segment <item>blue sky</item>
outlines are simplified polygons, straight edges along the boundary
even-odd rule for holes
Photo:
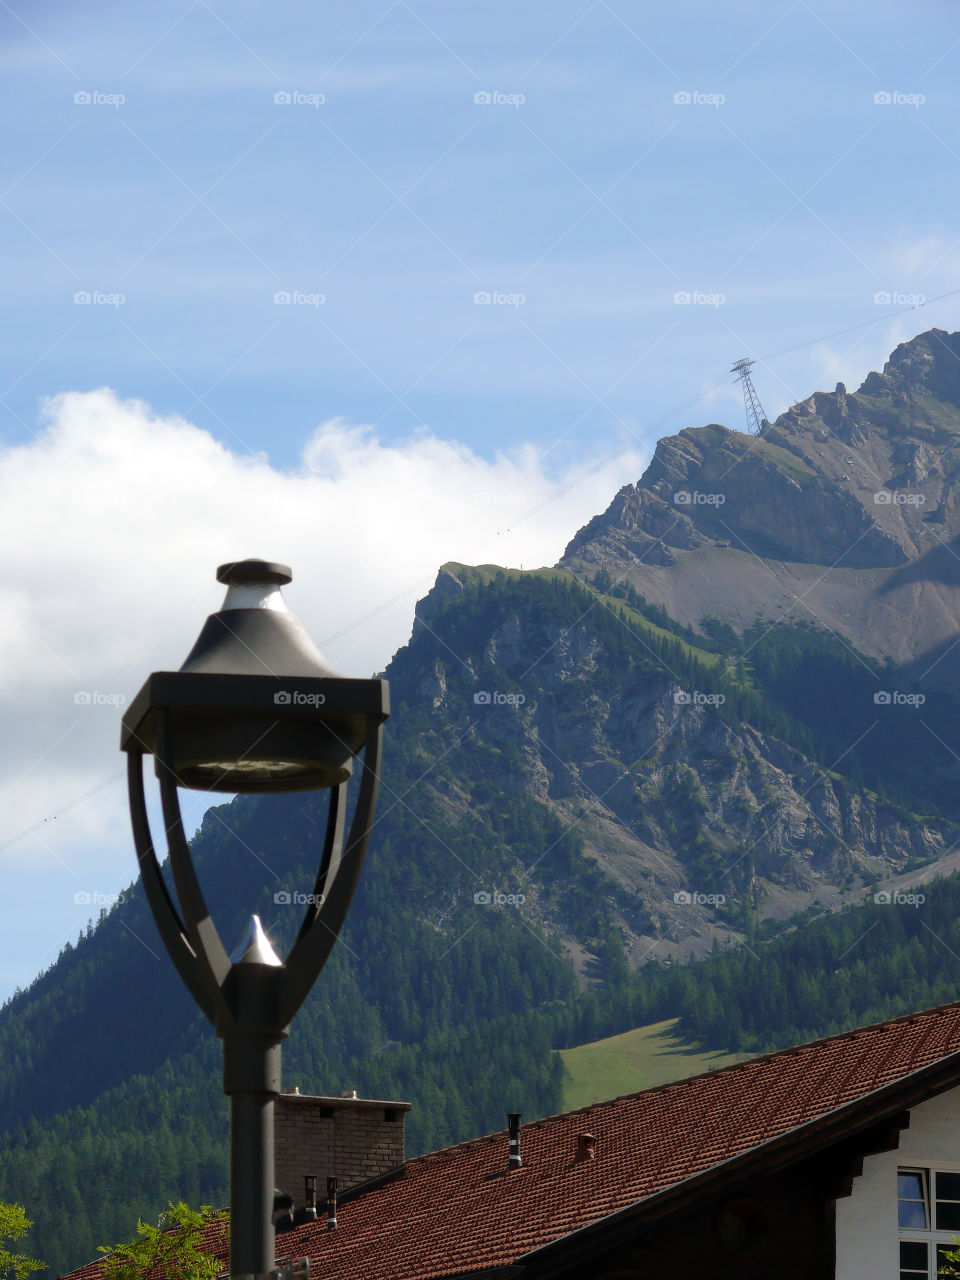
[[[117,893],[134,874],[116,753],[117,706],[154,666],[177,665],[218,596],[212,576],[217,561],[253,553],[291,561],[299,575],[287,596],[345,671],[379,669],[408,634],[414,604],[444,559],[534,564],[555,561],[569,536],[641,470],[660,434],[711,420],[742,426],[743,405],[727,369],[740,356],[756,357],[755,382],[769,416],[841,379],[855,386],[900,341],[934,325],[956,330],[957,298],[902,310],[960,287],[956,194],[960,157],[960,11],[950,3],[737,4],[489,3],[216,4],[3,5],[4,344],[0,429],[0,711],[9,730],[0,749],[0,867],[9,891],[0,905],[0,998],[48,964],[87,917],[74,892]],[[104,788],[27,836],[22,833],[104,782]]]
[[[488,454],[519,439],[584,457],[634,431],[642,435],[744,355],[762,356],[867,320],[875,326],[770,363],[756,378],[770,414],[841,372],[859,378],[901,335],[934,322],[951,329],[955,301],[891,324],[875,292],[936,295],[959,283],[954,241],[960,16],[950,4],[678,4],[353,4],[215,7],[199,3],[30,7],[5,17],[7,118],[16,123],[5,157],[8,344],[7,440],[35,431],[39,396],[106,385],[166,412],[181,412],[233,448],[264,449],[278,466],[291,465],[316,422],[337,415],[376,425],[388,439],[425,427]],[[739,419],[736,393],[726,384],[689,418]],[[80,291],[125,296],[124,304],[74,305]],[[725,296],[722,305],[673,303],[679,291]],[[279,291],[324,296],[323,304],[274,304]],[[75,92],[125,96],[122,105],[74,103]],[[522,304],[474,304],[480,291],[524,296]],[[874,103],[876,92],[925,96],[922,105]],[[523,100],[476,104],[477,92]],[[274,103],[283,92],[325,101]],[[723,102],[674,102],[684,92]]]

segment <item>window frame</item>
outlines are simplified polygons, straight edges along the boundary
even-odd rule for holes
[[[936,1193],[936,1175],[940,1173],[951,1174],[960,1174],[960,1161],[945,1160],[934,1163],[915,1162],[896,1166],[896,1174],[920,1174],[923,1180],[927,1221],[931,1224],[926,1228],[899,1226],[899,1190],[897,1186],[897,1275],[901,1274],[899,1248],[900,1242],[921,1243],[928,1245],[927,1270],[927,1280],[937,1280],[937,1256],[938,1246],[957,1247],[960,1240],[960,1227],[946,1230],[939,1230],[935,1227],[937,1198]],[[948,1201],[945,1203],[960,1203],[960,1201]],[[919,1280],[921,1273],[915,1273]]]

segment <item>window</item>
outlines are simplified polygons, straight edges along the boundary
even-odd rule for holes
[[[899,1170],[898,1175],[898,1222],[900,1228],[917,1228],[924,1230],[929,1229],[928,1196],[928,1174],[926,1170]]]
[[[939,1267],[948,1252],[955,1248],[960,1237],[960,1172],[915,1168],[898,1169],[897,1182],[899,1245],[899,1280],[937,1280]]]
[[[931,1247],[929,1243],[900,1240],[900,1280],[935,1280],[938,1272],[930,1270]],[[936,1245],[936,1255],[938,1267],[952,1247],[951,1245]]]
[[[960,1231],[960,1173],[950,1173],[938,1172],[934,1174],[936,1197],[935,1201],[936,1213],[936,1229],[941,1230]]]

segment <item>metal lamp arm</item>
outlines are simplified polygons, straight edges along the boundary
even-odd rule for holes
[[[170,763],[169,730],[166,716],[161,714],[158,718],[158,739],[156,753],[157,769],[170,861],[179,904],[188,939],[193,950],[203,961],[203,978],[211,987],[211,992],[226,1014],[227,1007],[221,994],[231,963],[212,919],[201,889],[184,831],[176,778]]]
[[[356,887],[368,844],[378,791],[382,749],[383,724],[371,717],[368,721],[360,786],[356,807],[345,848],[335,864],[336,875],[326,878],[329,886],[325,900],[305,922],[280,973],[279,1010],[282,1024],[287,1025],[306,998],[338,936]]]
[[[143,752],[130,751],[128,755],[128,785],[132,825],[140,872],[149,906],[160,936],[182,980],[205,1015],[211,1022],[215,1022],[217,1001],[211,992],[202,972],[203,961],[191,945],[184,925],[164,882],[150,832],[146,806],[143,773]]]
[[[306,934],[322,908],[339,867],[343,843],[346,809],[346,783],[341,783],[333,789],[330,799],[322,858],[314,886],[311,903],[306,912],[297,937]]]

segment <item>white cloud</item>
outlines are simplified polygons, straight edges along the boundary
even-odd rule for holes
[[[549,473],[531,444],[486,461],[464,446],[423,432],[401,442],[386,442],[371,429],[331,419],[314,431],[295,470],[280,472],[264,457],[240,456],[183,418],[156,416],[147,405],[100,391],[59,395],[45,404],[43,432],[32,442],[0,451],[0,501],[5,517],[0,533],[0,707],[7,731],[0,743],[0,845],[120,769],[118,700],[132,696],[150,670],[176,668],[223,594],[213,575],[218,563],[256,555],[292,564],[295,579],[284,594],[319,642],[341,671],[359,676],[381,668],[409,635],[414,607],[445,560],[535,566],[555,562],[577,528],[607,504],[619,485],[638,477],[645,460],[633,446],[524,519],[579,475]],[[7,870],[57,866],[66,889],[118,887],[133,874],[122,783],[117,783],[0,852]]]

